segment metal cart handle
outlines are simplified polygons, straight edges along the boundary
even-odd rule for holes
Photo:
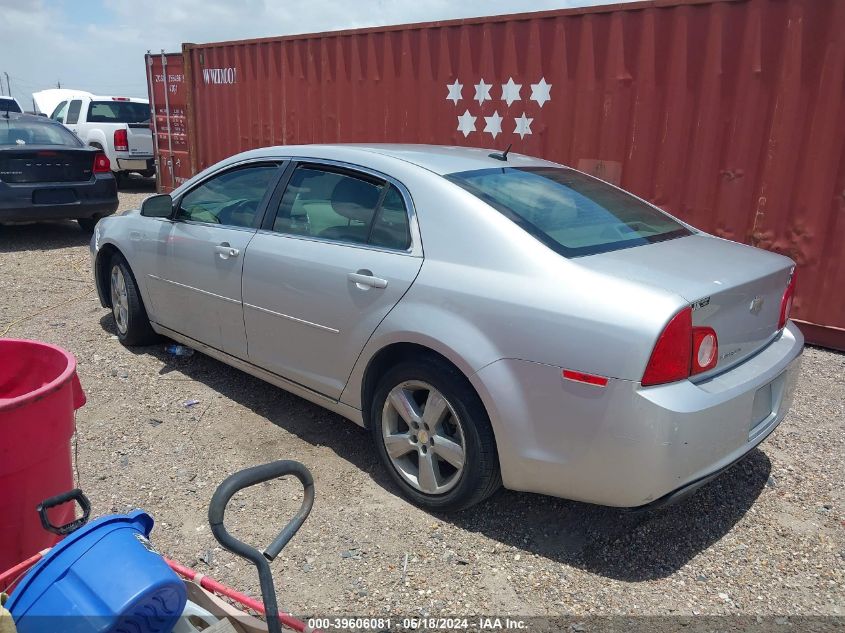
[[[278,608],[272,574],[268,561],[272,561],[300,528],[312,509],[315,496],[313,478],[309,470],[301,463],[290,460],[281,460],[240,471],[228,477],[218,486],[211,499],[208,514],[210,525],[213,535],[223,548],[250,561],[257,567],[269,633],[282,633],[278,615]],[[227,504],[238,491],[286,475],[295,475],[303,485],[304,493],[300,509],[263,553],[235,538],[228,532],[224,524],[224,515]]]

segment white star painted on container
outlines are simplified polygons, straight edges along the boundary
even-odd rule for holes
[[[464,114],[458,117],[458,125],[457,130],[462,132],[466,138],[471,132],[477,131],[475,122],[477,117],[471,115],[467,109]]]
[[[458,101],[462,99],[462,91],[463,85],[459,83],[457,78],[452,85],[447,84],[448,94],[446,98],[448,100],[453,100],[453,103],[456,105]]]
[[[532,133],[530,126],[533,121],[533,118],[529,118],[525,116],[524,112],[521,117],[515,119],[515,126],[514,133],[519,134],[522,139],[526,135],[531,135]]]
[[[488,117],[484,117],[486,125],[483,131],[491,133],[492,137],[495,139],[498,134],[502,132],[501,127],[501,123],[503,119],[499,114],[497,110],[493,115]]]
[[[531,89],[532,93],[530,99],[536,101],[541,108],[546,101],[550,101],[550,91],[552,84],[547,84],[544,77],[536,84],[531,84]]]
[[[482,78],[479,83],[475,85],[475,95],[474,99],[478,101],[480,106],[485,100],[491,100],[490,94],[490,89],[492,86],[492,84],[486,84]]]
[[[506,84],[502,84],[502,94],[501,99],[505,101],[509,107],[514,101],[521,99],[521,84],[516,84],[511,76]]]

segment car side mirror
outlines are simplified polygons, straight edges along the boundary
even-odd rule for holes
[[[160,194],[146,198],[141,205],[141,215],[146,217],[159,218],[168,218],[172,215],[173,207],[173,198],[168,194]]]

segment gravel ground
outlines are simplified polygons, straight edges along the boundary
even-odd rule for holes
[[[98,304],[91,280],[87,238],[73,222],[0,228],[0,335],[41,339],[64,346],[76,355],[88,402],[78,413],[78,478],[98,514],[143,507],[157,519],[152,541],[160,551],[230,585],[259,596],[255,570],[217,547],[207,524],[207,506],[214,488],[225,476],[241,468],[285,457],[306,463],[316,478],[317,500],[309,520],[273,565],[282,606],[296,614],[425,615],[489,614],[586,616],[591,614],[694,615],[845,614],[845,509],[843,505],[845,354],[808,347],[794,407],[779,429],[744,461],[682,503],[660,512],[638,514],[534,495],[502,491],[481,505],[455,516],[434,516],[401,501],[378,463],[367,432],[329,412],[202,355],[173,359],[159,346],[128,351],[117,342],[109,312]],[[236,497],[226,518],[232,532],[255,545],[267,544],[299,504],[299,492],[295,480],[268,484]],[[122,207],[134,206],[153,190],[148,183],[139,183],[121,195]]]

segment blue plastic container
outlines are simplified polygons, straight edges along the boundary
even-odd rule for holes
[[[153,518],[138,509],[127,515],[109,515],[96,520],[68,536],[58,544],[27,574],[13,592],[6,607],[11,613],[19,633],[171,633],[186,603],[186,590],[184,584],[149,543],[148,538],[153,526]]]

